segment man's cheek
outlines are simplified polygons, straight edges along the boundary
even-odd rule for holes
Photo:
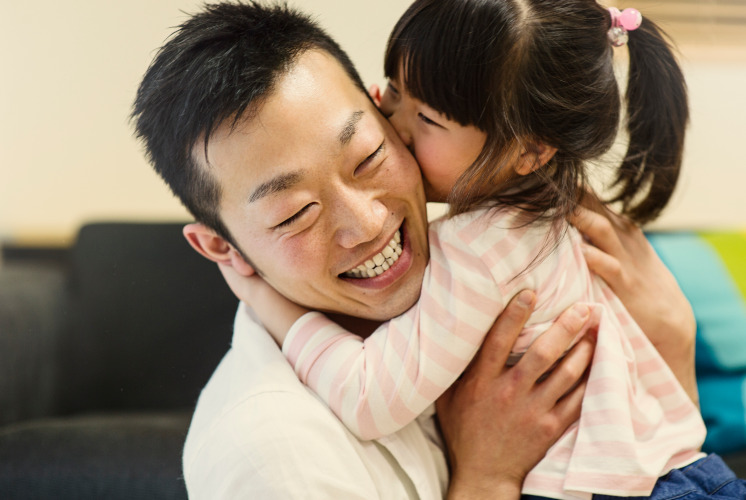
[[[317,252],[317,238],[311,235],[297,235],[285,241],[276,248],[272,249],[272,257],[279,263],[282,268],[297,275],[309,273],[320,263],[324,252]],[[330,240],[327,245],[327,249],[332,244]]]

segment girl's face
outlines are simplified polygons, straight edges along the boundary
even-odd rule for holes
[[[457,180],[477,158],[485,143],[486,133],[473,126],[464,126],[446,117],[409,94],[403,84],[397,80],[390,80],[381,99],[380,108],[389,119],[398,134],[416,158],[423,173],[427,201],[444,202]]]

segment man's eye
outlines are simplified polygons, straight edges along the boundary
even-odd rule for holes
[[[379,145],[379,147],[364,160],[358,166],[355,170],[356,175],[361,173],[367,166],[371,165],[380,154],[384,151],[385,141]]]
[[[276,225],[273,229],[280,229],[288,226],[292,224],[300,218],[313,204],[308,204],[299,211],[287,219]]]

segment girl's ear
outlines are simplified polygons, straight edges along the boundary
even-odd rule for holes
[[[225,239],[203,224],[199,223],[186,224],[183,230],[183,234],[188,242],[199,254],[212,261],[217,263],[233,267],[235,271],[244,276],[249,276],[254,275],[256,271],[252,265],[248,263],[238,251]]]
[[[526,175],[538,169],[546,164],[554,155],[558,149],[541,142],[533,144],[531,151],[524,149],[520,156],[514,171],[519,175]]]
[[[381,96],[380,87],[376,84],[372,84],[369,88],[368,92],[373,101],[376,106],[380,108],[381,100]]]

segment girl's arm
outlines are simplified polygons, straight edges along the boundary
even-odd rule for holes
[[[421,295],[417,303],[407,312],[383,324],[365,339],[346,330],[320,313],[309,313],[293,326],[283,344],[283,351],[301,380],[315,391],[354,434],[361,439],[375,439],[401,429],[435,401],[458,377],[469,363],[495,319],[503,309],[502,295],[489,268],[475,255],[463,247],[455,248],[445,242],[454,240],[455,236],[438,235],[431,231],[430,238],[431,259],[424,276]]]
[[[231,266],[218,263],[219,268],[230,288],[236,296],[250,306],[261,322],[281,348],[289,330],[297,320],[310,311],[287,299],[276,291],[261,278],[257,274],[247,277],[239,275]]]
[[[673,276],[657,255],[639,228],[627,220],[612,212],[599,203],[588,202],[590,208],[579,208],[570,222],[591,242],[583,248],[590,269],[606,281],[665,360],[694,403],[698,404],[694,359],[696,325],[692,309]]]

